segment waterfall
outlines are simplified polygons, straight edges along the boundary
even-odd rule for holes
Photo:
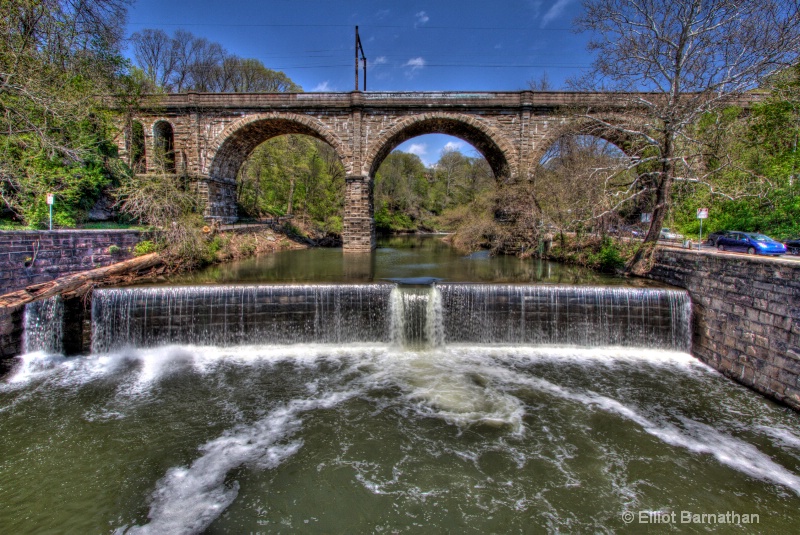
[[[54,354],[63,352],[63,339],[64,305],[60,296],[56,296],[32,302],[25,305],[24,316],[23,352],[27,353],[38,351]]]
[[[689,351],[691,303],[687,293],[679,290],[608,287],[437,283],[431,286],[412,286],[388,284],[346,285],[329,284],[162,287],[96,290],[92,306],[93,352],[103,352],[125,346],[147,347],[179,343],[214,345],[325,343],[388,343],[416,349],[453,344],[477,344],[616,346],[659,348]]]
[[[391,303],[391,340],[397,346],[413,348],[421,348],[440,347],[444,345],[443,316],[441,293],[435,286],[419,287],[398,286],[392,290],[390,295]]]
[[[501,285],[481,284],[440,284],[444,314],[444,335],[447,343],[484,343],[537,345],[618,346],[661,348],[689,351],[691,343],[690,321],[691,302],[687,292],[679,290],[612,287]]]
[[[94,292],[92,307],[92,351],[103,352],[126,346],[147,347],[180,343],[211,345],[322,343],[388,342],[389,294],[394,286],[386,284],[351,285],[320,284],[316,285],[265,285],[158,287],[98,290]]]

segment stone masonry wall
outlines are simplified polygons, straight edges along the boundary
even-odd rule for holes
[[[133,245],[148,238],[143,232],[129,230],[58,230],[54,231],[0,231],[0,295],[30,285],[49,281],[68,274],[108,265],[130,258]],[[0,358],[10,357],[18,354],[22,351],[23,307],[13,308],[0,308]],[[111,246],[119,247],[119,253],[108,251]]]
[[[104,266],[130,258],[133,245],[146,238],[140,231],[124,230],[57,230],[53,231],[0,231],[0,295],[26,286],[49,281],[68,274]],[[119,252],[113,253],[108,249],[112,246],[119,246]]]
[[[0,307],[0,359],[11,357],[22,353],[23,333],[24,326],[23,321],[24,306],[18,307]]]
[[[362,176],[346,177],[346,192],[345,211],[343,223],[343,248],[345,252],[369,252],[375,249],[375,234],[372,181],[368,177]]]
[[[787,259],[724,255],[708,252],[663,248],[658,252],[656,265],[648,277],[687,289],[693,301],[693,355],[734,380],[800,411],[800,262]]]

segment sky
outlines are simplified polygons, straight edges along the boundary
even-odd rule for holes
[[[147,28],[159,28],[170,34],[181,28],[221,44],[231,54],[260,60],[270,69],[282,71],[306,91],[346,92],[354,89],[354,37],[357,24],[367,62],[367,91],[513,91],[528,88],[528,82],[546,76],[554,90],[563,88],[566,80],[588,69],[592,59],[586,48],[588,35],[574,33],[571,22],[581,12],[581,0],[411,0],[269,0],[265,1],[223,0],[134,0],[128,12],[128,34]],[[478,154],[470,145],[456,138],[431,134],[407,141],[397,149],[416,154],[428,165],[437,161],[443,149],[456,149],[471,157]],[[364,87],[360,70],[360,90]]]

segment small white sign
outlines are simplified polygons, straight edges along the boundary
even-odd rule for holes
[[[708,208],[700,208],[698,209],[697,210],[697,218],[700,219],[707,219],[708,217]]]
[[[52,193],[48,193],[46,198],[47,200],[47,204],[49,205],[53,205],[54,203],[54,194]]]

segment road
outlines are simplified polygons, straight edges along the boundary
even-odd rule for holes
[[[750,257],[754,256],[742,252],[720,251],[714,246],[708,245],[705,243],[701,244],[698,249],[697,244],[693,242],[692,247],[693,250],[699,250],[705,252],[712,252],[720,255]],[[683,248],[681,242],[677,241],[672,241],[660,240],[658,245],[664,245],[679,248]],[[800,255],[794,255],[786,254],[775,257],[776,256],[769,256],[773,258],[781,258],[798,262],[800,262]],[[755,255],[763,258],[766,255]]]

